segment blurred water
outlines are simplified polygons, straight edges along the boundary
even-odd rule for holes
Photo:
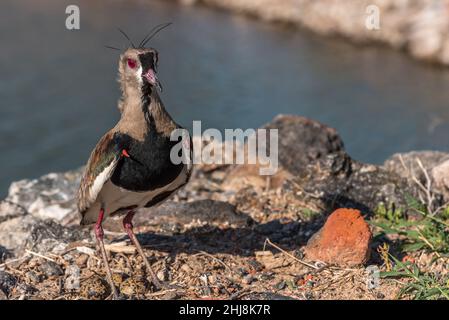
[[[165,89],[162,96],[168,110],[180,124],[190,127],[193,120],[203,120],[203,127],[230,128],[258,127],[279,113],[293,113],[313,118],[336,128],[342,136],[351,155],[360,160],[379,163],[392,153],[417,149],[448,150],[449,122],[449,71],[416,62],[399,52],[379,47],[355,47],[340,40],[324,38],[283,26],[267,24],[259,21],[206,8],[184,7],[171,2],[149,1],[2,0],[0,4],[0,196],[5,195],[11,181],[74,168],[83,164],[100,136],[119,119],[116,104],[119,92],[116,80],[117,52],[103,48],[105,44],[118,46],[126,44],[115,27],[122,27],[139,41],[153,25],[171,20],[175,24],[162,32],[151,44],[160,51],[159,75]],[[78,4],[81,10],[81,31],[65,30],[65,7],[70,4]]]

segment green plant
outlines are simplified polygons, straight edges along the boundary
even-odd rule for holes
[[[310,220],[318,216],[319,216],[319,212],[317,212],[308,208],[302,208],[301,211],[301,217],[306,220]]]
[[[381,206],[377,212],[374,220],[369,223],[380,228],[381,233],[389,235],[395,235],[399,236],[400,244],[400,249],[406,252],[414,252],[420,250],[424,250],[436,253],[438,257],[449,254],[449,224],[446,217],[447,210],[443,210],[438,216],[428,214],[424,206],[414,199],[408,199],[409,209],[419,214],[421,217],[412,221],[408,220],[404,214],[397,210],[388,210]]]
[[[402,262],[390,254],[389,255],[394,262],[392,270],[380,273],[381,278],[405,278],[409,280],[407,283],[405,283],[399,292],[397,298],[401,298],[409,294],[414,299],[420,300],[425,299],[449,299],[449,288],[448,283],[449,279],[448,276],[439,278],[433,273],[425,273],[421,272],[417,265],[409,262]]]
[[[398,209],[391,205],[387,206],[383,203],[380,203],[374,211],[375,214],[378,218],[383,219],[392,223],[398,223],[403,217],[403,215],[402,210]]]
[[[429,213],[426,206],[412,197],[407,197],[408,210],[405,212],[413,212],[419,215],[410,221],[403,211],[397,210],[391,206],[387,208],[382,203],[375,211],[375,216],[370,223],[379,228],[379,234],[391,236],[396,241],[400,250],[406,253],[412,253],[418,251],[426,251],[432,253],[434,258],[431,261],[428,269],[431,270],[431,265],[438,259],[444,256],[449,256],[449,208],[437,211],[437,213]],[[449,299],[449,275],[441,277],[430,271],[426,272],[421,271],[413,261],[401,261],[394,257],[389,251],[389,247],[385,242],[383,246],[379,246],[378,252],[384,263],[386,271],[380,273],[382,278],[399,278],[403,284],[397,298],[408,296],[414,299]]]

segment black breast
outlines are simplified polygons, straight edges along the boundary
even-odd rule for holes
[[[183,164],[174,165],[170,159],[170,152],[173,146],[179,142],[175,141],[170,141],[169,137],[160,134],[155,130],[149,130],[147,135],[144,141],[138,141],[126,135],[122,135],[123,147],[129,152],[130,158],[122,158],[118,164],[111,178],[112,183],[127,190],[134,191],[149,191],[166,186],[174,180],[182,172]]]

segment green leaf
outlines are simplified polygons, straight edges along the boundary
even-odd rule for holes
[[[417,242],[415,243],[411,243],[402,245],[402,249],[407,252],[414,252],[421,249],[427,245],[423,242]]]
[[[407,272],[401,271],[386,271],[384,272],[380,272],[380,276],[381,278],[394,277],[405,277],[409,276]]]

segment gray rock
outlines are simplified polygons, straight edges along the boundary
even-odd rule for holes
[[[40,264],[39,269],[40,271],[48,277],[55,276],[59,276],[65,273],[63,271],[62,269],[57,263],[50,261],[45,260],[44,262]]]
[[[75,227],[70,226],[66,227],[59,224],[53,220],[38,220],[28,229],[29,233],[29,239],[27,242],[27,247],[35,251],[43,253],[52,251],[58,253],[64,250],[66,245],[71,242],[89,239],[93,241],[89,230],[85,228]]]
[[[261,175],[260,170],[266,166],[262,165],[246,164],[232,166],[225,177],[222,185],[223,189],[229,192],[235,191],[249,185],[259,190],[267,188],[267,178],[269,178],[269,184],[270,188],[277,188],[282,185],[283,181],[303,172],[309,164],[323,158],[330,154],[340,152],[344,150],[343,142],[335,129],[331,128],[313,120],[298,116],[292,115],[278,115],[270,122],[263,127],[266,129],[278,129],[278,169],[274,175],[266,176]],[[270,147],[268,138],[267,143],[267,151]]]
[[[32,281],[32,282],[37,283],[41,282],[43,277],[39,274],[38,274],[34,271],[29,271],[25,274],[26,276],[26,277]]]
[[[0,244],[8,250],[15,254],[19,254],[23,252],[30,240],[31,232],[32,227],[38,220],[30,215],[10,219],[0,224]]]
[[[23,216],[27,214],[27,212],[26,208],[25,208],[19,204],[10,201],[5,199],[0,201],[0,223],[16,217]]]
[[[242,280],[243,283],[247,285],[251,284],[254,280],[254,277],[250,274],[248,274],[244,276]]]
[[[189,224],[193,221],[203,221],[213,225],[214,224],[221,224],[225,223],[237,226],[246,226],[253,220],[249,217],[241,213],[237,212],[234,206],[226,202],[210,200],[201,200],[190,202],[166,202],[159,206],[141,210],[135,217],[136,225],[155,224],[165,224],[169,222],[176,223],[183,225]]]
[[[271,179],[277,181],[271,186],[280,189],[284,195],[293,192],[302,203],[315,203],[318,208],[328,211],[341,207],[357,208],[366,213],[372,212],[382,203],[387,206],[406,207],[408,198],[419,196],[416,184],[411,182],[409,177],[402,170],[397,161],[399,157],[393,158],[383,166],[379,166],[361,163],[354,160],[344,151],[343,142],[335,130],[317,122],[302,117],[281,115],[265,126],[265,128],[277,128],[279,132],[279,162],[282,169],[288,171],[290,175],[277,175]],[[225,188],[240,191],[245,188],[248,184],[256,189],[263,190],[266,184],[265,179],[259,179],[259,174],[250,169],[251,165],[242,165],[248,170],[242,170],[237,167],[232,169],[224,181]],[[436,157],[439,161],[448,155],[442,154],[428,154],[422,159],[428,159],[427,163]],[[268,228],[268,224],[260,230]],[[240,176],[246,178],[241,181]],[[251,175],[252,179],[245,179]]]
[[[0,202],[0,246],[17,255],[22,253],[26,247],[41,252],[46,252],[56,249],[59,245],[61,249],[68,242],[80,239],[86,235],[71,226],[77,224],[78,220],[74,200],[81,175],[81,169],[64,173],[53,173],[45,175],[37,179],[13,182],[10,187],[8,197]]]
[[[10,255],[10,254],[9,250],[4,247],[0,245],[0,263],[3,263]]]
[[[66,269],[65,273],[66,277],[64,285],[65,290],[71,291],[80,289],[80,268],[76,265],[71,265],[66,268]]]
[[[413,152],[393,154],[393,156],[386,160],[383,167],[387,170],[394,172],[408,180],[409,184],[417,186],[416,180],[420,182],[422,186],[427,187],[430,182],[430,190],[433,194],[435,199],[435,206],[441,205],[449,201],[449,153],[434,151],[413,151]],[[419,191],[424,199],[426,195],[420,189]],[[419,163],[423,166],[421,167]]]
[[[294,181],[300,188],[298,195],[309,201],[318,202],[318,205],[330,211],[340,207],[355,208],[359,209],[366,213],[372,212],[382,203],[388,206],[406,207],[408,196],[417,197],[417,191],[416,187],[400,176],[379,166],[360,163],[351,159],[346,153],[341,152],[330,155],[323,159],[309,165],[302,175],[298,176]]]
[[[15,291],[17,291],[17,293],[23,296],[24,296],[35,293],[38,291],[36,288],[23,282],[18,282],[15,288]]]
[[[269,235],[279,231],[282,230],[283,226],[280,222],[279,220],[273,220],[263,224],[261,224],[257,225],[255,229],[262,234],[267,235]]]
[[[22,208],[32,215],[38,218],[43,219],[51,218],[60,221],[77,217],[74,209],[74,200],[81,176],[81,169],[75,171],[71,171],[64,173],[51,173],[43,176],[37,179],[16,181],[12,183],[9,189],[8,197],[5,199],[10,203],[18,204]]]
[[[431,177],[433,191],[441,194],[443,198],[444,203],[447,203],[449,200],[449,160],[445,160],[445,161],[433,167],[430,172],[430,179]]]
[[[65,227],[52,220],[41,220],[30,215],[22,217],[17,217],[6,221],[0,224],[0,244],[9,251],[17,256],[23,253],[25,249],[28,249],[42,253],[54,251],[63,250],[68,243],[75,241],[86,239],[92,239],[88,229],[81,229],[78,227]]]
[[[0,271],[0,291],[2,291],[7,297],[12,290],[13,290],[17,283],[17,278],[12,275],[4,271]]]
[[[413,175],[421,180],[423,179],[423,173],[419,166],[418,161],[419,160],[427,171],[431,171],[433,168],[446,161],[449,160],[449,153],[440,152],[436,151],[414,151],[406,153],[397,153],[393,155],[385,161],[383,166],[386,170],[394,172],[400,176],[409,179]]]
[[[279,164],[290,173],[294,175],[301,174],[307,165],[330,154],[344,150],[344,145],[342,140],[336,130],[313,120],[298,116],[290,115],[278,115],[270,122],[263,127],[267,129],[278,129],[279,143],[278,147],[279,159]]]

